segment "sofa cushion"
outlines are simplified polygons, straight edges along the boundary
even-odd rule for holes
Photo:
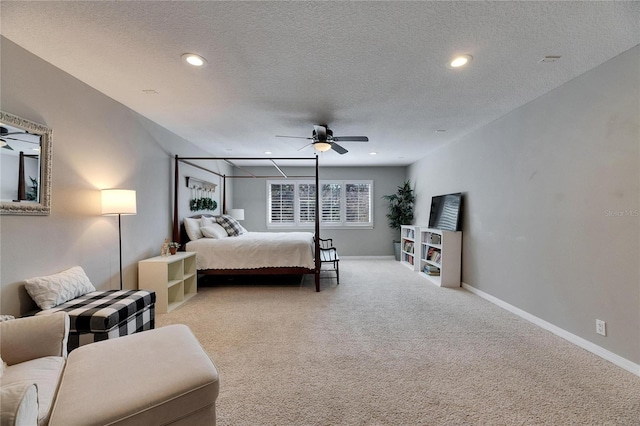
[[[128,425],[155,424],[169,424],[204,411],[214,411],[219,389],[218,374],[214,365],[186,325],[173,325],[116,339],[82,346],[69,355],[68,362],[51,418],[51,426],[62,425],[67,426],[93,424]],[[216,424],[209,421],[205,424]]]
[[[21,381],[23,382],[14,383],[2,386],[0,390],[0,424],[4,426],[34,426],[38,425],[38,402],[37,387],[35,383],[31,381]]]
[[[29,383],[33,382],[36,384],[38,392],[38,425],[46,425],[50,416],[52,405],[57,392],[65,364],[64,357],[48,356],[8,366],[2,379],[2,387],[25,382]]]
[[[75,266],[59,273],[41,277],[32,278],[25,280],[25,289],[40,309],[46,310],[85,294],[96,290],[84,271],[81,266]]]

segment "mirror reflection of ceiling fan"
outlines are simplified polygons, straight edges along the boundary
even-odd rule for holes
[[[29,137],[32,136],[29,132],[21,130],[14,129],[10,130],[4,126],[0,126],[0,147],[3,149],[7,149],[13,151],[14,149],[9,143],[9,141],[14,141],[24,143],[34,144],[39,145],[39,142],[34,142],[33,140],[29,140]],[[20,135],[26,135],[21,137]]]
[[[332,130],[326,125],[314,125],[312,135],[311,137],[306,137],[288,136],[276,135],[276,137],[283,138],[294,138],[312,140],[309,144],[305,145],[298,150],[299,151],[311,145],[319,152],[324,152],[332,149],[340,154],[344,154],[349,151],[336,142],[367,142],[370,140],[365,136],[334,136]]]

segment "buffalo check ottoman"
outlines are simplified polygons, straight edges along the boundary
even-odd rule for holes
[[[40,311],[35,315],[43,315],[61,311],[67,312],[70,318],[70,328],[68,346],[69,352],[84,344],[115,338],[154,328],[155,316],[155,292],[143,290],[109,290],[91,292],[47,310]]]

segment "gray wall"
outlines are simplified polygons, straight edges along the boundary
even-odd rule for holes
[[[201,151],[182,139],[26,51],[5,38],[1,38],[1,110],[48,126],[53,129],[52,208],[50,216],[0,216],[0,313],[18,315],[34,307],[22,284],[23,279],[54,273],[75,265],[81,265],[98,290],[119,288],[118,217],[101,216],[100,189],[114,187],[137,190],[137,215],[122,217],[124,288],[137,288],[137,261],[158,254],[164,238],[170,237],[173,175],[172,155],[204,155]]]
[[[409,167],[409,176],[415,181],[418,194],[417,222],[427,222],[430,196],[460,191],[465,193],[463,248],[463,281],[485,292],[636,363],[640,362],[640,217],[639,188],[640,47],[636,47],[458,141],[439,150]],[[607,338],[595,334],[595,318],[607,321]]]
[[[374,188],[373,202],[374,206],[374,229],[356,229],[350,230],[326,229],[321,226],[321,238],[334,238],[334,245],[339,248],[340,256],[393,256],[392,240],[396,237],[396,232],[389,228],[385,215],[387,211],[387,205],[381,196],[394,193],[403,182],[406,175],[406,167],[320,167],[319,174],[320,180],[340,179],[373,180]],[[234,186],[233,207],[245,209],[245,219],[242,223],[244,227],[251,231],[267,231],[266,224],[267,211],[266,206],[266,181],[262,179],[234,179]],[[300,168],[282,167],[287,175],[296,175],[305,176],[314,174],[314,168]],[[278,172],[273,168],[251,168],[258,175],[272,175]]]

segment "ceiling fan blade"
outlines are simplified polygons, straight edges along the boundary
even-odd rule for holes
[[[313,142],[310,143],[305,145],[298,149],[297,151],[300,151],[306,148],[311,145],[313,145]]]
[[[11,140],[13,140],[18,141],[26,143],[35,144],[39,145],[39,142],[36,142],[22,139],[11,137],[7,137],[3,135],[4,139]]]
[[[367,142],[369,141],[368,137],[364,136],[336,136],[332,139],[335,141],[346,142]]]
[[[304,139],[310,140],[313,138],[306,137],[288,136],[281,135],[277,135],[274,137],[283,138],[287,138]]]
[[[17,131],[9,132],[7,128],[3,126],[0,126],[0,135],[3,136],[19,134],[29,134],[29,132],[25,131]]]
[[[348,150],[334,142],[332,143],[331,144],[331,148],[340,154],[344,154],[348,152]]]

